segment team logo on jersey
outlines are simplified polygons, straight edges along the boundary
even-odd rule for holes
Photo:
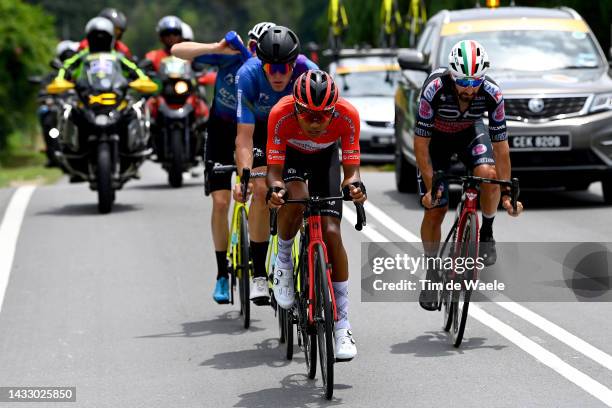
[[[264,157],[263,150],[259,148],[255,147],[253,149],[253,153],[254,157]]]
[[[504,102],[502,101],[498,106],[494,112],[493,115],[493,120],[497,122],[499,122],[505,119],[505,115]]]
[[[436,78],[428,84],[425,88],[423,92],[423,97],[429,101],[430,102],[432,101],[434,97],[438,90],[442,89],[442,81],[440,78]]]
[[[425,99],[421,99],[419,107],[419,114],[422,118],[427,119],[429,119],[433,117],[433,110],[430,104]]]
[[[483,83],[483,86],[486,92],[490,94],[494,99],[498,104],[502,99],[502,95],[501,91],[499,87],[485,80]]]
[[[270,98],[270,97],[268,94],[264,93],[260,93],[259,96],[259,103],[263,104],[267,104],[269,102]]]
[[[472,154],[475,156],[481,155],[487,152],[487,148],[486,145],[482,144],[477,144],[479,145],[474,146],[472,150]]]
[[[234,75],[232,73],[228,73],[224,78],[225,83],[229,85],[235,84],[234,83]]]
[[[279,145],[281,142],[280,137],[278,136],[274,136],[273,140],[273,144]]]

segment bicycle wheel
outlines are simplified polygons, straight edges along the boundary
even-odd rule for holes
[[[314,264],[315,262],[315,282],[316,310],[315,315],[317,327],[317,341],[319,349],[319,357],[324,388],[324,392],[325,398],[329,400],[333,396],[334,378],[333,379],[335,358],[333,339],[333,331],[334,319],[331,300],[331,295],[327,277],[327,267],[322,246],[318,244],[315,248]]]
[[[283,344],[286,340],[285,333],[285,318],[286,320],[285,314],[285,310],[277,305],[277,313],[279,328],[279,343]]]
[[[239,269],[239,293],[241,305],[241,313],[243,317],[243,325],[245,329],[248,329],[250,325],[250,302],[249,298],[250,294],[250,268],[249,245],[248,222],[245,208],[241,207],[239,210],[239,226],[240,230],[239,249],[239,256],[240,258],[238,267]]]
[[[293,333],[293,317],[292,310],[285,310],[283,309],[285,317],[284,318],[284,329],[286,350],[285,351],[285,356],[287,360],[292,360],[293,354],[293,345],[294,347],[293,340],[294,342]]]
[[[309,379],[314,379],[316,374],[317,364],[317,351],[316,328],[309,324],[309,311],[308,306],[309,302],[308,298],[309,294],[308,253],[308,239],[306,233],[300,234],[300,249],[298,259],[298,279],[299,285],[297,295],[297,305],[296,309],[298,336],[298,344],[304,353],[307,369],[307,375]]]
[[[451,332],[454,347],[459,347],[463,338],[468,315],[469,303],[471,295],[471,289],[468,289],[465,283],[473,278],[473,270],[466,270],[463,274],[459,275],[461,280],[461,289],[453,292],[453,307],[455,308],[453,316],[453,326]],[[459,237],[460,253],[460,257],[476,259],[477,255],[478,241],[478,228],[477,217],[475,213],[467,213],[465,223],[462,235]]]

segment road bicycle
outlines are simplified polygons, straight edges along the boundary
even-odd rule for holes
[[[455,220],[438,254],[440,260],[452,259],[452,267],[448,268],[441,267],[441,287],[438,285],[438,310],[444,309],[443,320],[443,326],[444,330],[451,333],[452,342],[455,347],[459,347],[464,335],[468,314],[469,305],[472,293],[472,286],[465,283],[478,280],[478,262],[468,262],[474,266],[466,267],[465,259],[477,260],[480,245],[479,236],[479,225],[477,213],[479,198],[480,184],[485,183],[510,187],[510,197],[515,213],[519,194],[519,181],[516,177],[511,180],[500,180],[470,176],[457,176],[447,175],[442,171],[436,171],[432,181],[432,192],[437,192],[444,182],[448,183],[459,182],[462,186],[461,200],[457,207]],[[456,262],[458,258],[463,258],[462,262]]]
[[[348,17],[342,0],[330,0],[328,8],[329,41],[329,45],[330,49],[337,52],[342,48],[342,36],[348,28]]]
[[[331,280],[331,266],[328,259],[327,248],[323,240],[322,229],[321,210],[324,204],[343,199],[342,195],[337,197],[312,197],[305,199],[286,199],[284,204],[301,204],[305,206],[302,229],[301,229],[298,261],[294,266],[294,280],[296,301],[292,308],[284,312],[284,318],[280,336],[284,336],[287,349],[292,349],[293,325],[297,326],[297,337],[298,345],[305,355],[308,378],[314,379],[316,373],[317,347],[320,364],[325,398],[332,399],[334,383],[334,365],[336,361],[334,349],[334,324],[337,319],[336,305]],[[362,204],[356,203],[357,221],[355,227],[359,232],[366,223],[365,211]],[[277,231],[277,210],[272,210],[270,219],[271,235],[275,236]]]
[[[397,45],[397,36],[398,30],[402,25],[402,19],[397,0],[382,0],[380,14],[380,46],[383,48],[395,48]]]
[[[248,208],[246,204],[247,190],[249,180],[257,178],[266,178],[266,172],[252,172],[246,167],[242,172],[242,177],[237,175],[237,180],[241,185],[242,196],[246,199],[242,202],[235,201],[233,206],[231,226],[227,250],[227,258],[229,262],[230,286],[230,302],[233,306],[235,300],[236,285],[238,289],[240,304],[240,315],[242,316],[244,329],[248,329],[250,325],[250,281],[252,277],[253,267],[249,249],[248,216]],[[210,161],[207,161],[205,169],[205,192],[207,196],[209,190],[208,179],[208,175],[212,173],[234,173],[238,168],[234,165],[224,165],[214,164]]]
[[[416,47],[416,42],[417,38],[421,31],[422,26],[424,26],[427,20],[427,13],[425,4],[423,0],[410,0],[410,4],[408,10],[405,20],[405,28],[409,34],[409,47],[413,48]]]

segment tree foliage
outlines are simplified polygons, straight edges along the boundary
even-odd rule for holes
[[[0,71],[0,149],[5,147],[8,135],[18,129],[23,129],[24,124],[33,123],[32,117],[35,110],[35,95],[38,87],[29,84],[27,80],[28,76],[45,72],[56,44],[52,17],[44,12],[40,7],[26,4],[19,0],[0,0],[0,15],[4,17],[0,19]]]

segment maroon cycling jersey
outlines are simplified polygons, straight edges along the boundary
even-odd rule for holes
[[[475,122],[479,120],[487,113],[489,124],[489,135],[492,142],[498,142],[507,140],[507,136],[503,96],[499,86],[490,78],[486,77],[468,108],[462,112],[459,107],[457,94],[454,81],[449,71],[445,69],[439,69],[432,72],[422,87],[416,119],[415,135],[428,138],[437,133],[444,133],[449,134],[462,132],[473,127]]]

